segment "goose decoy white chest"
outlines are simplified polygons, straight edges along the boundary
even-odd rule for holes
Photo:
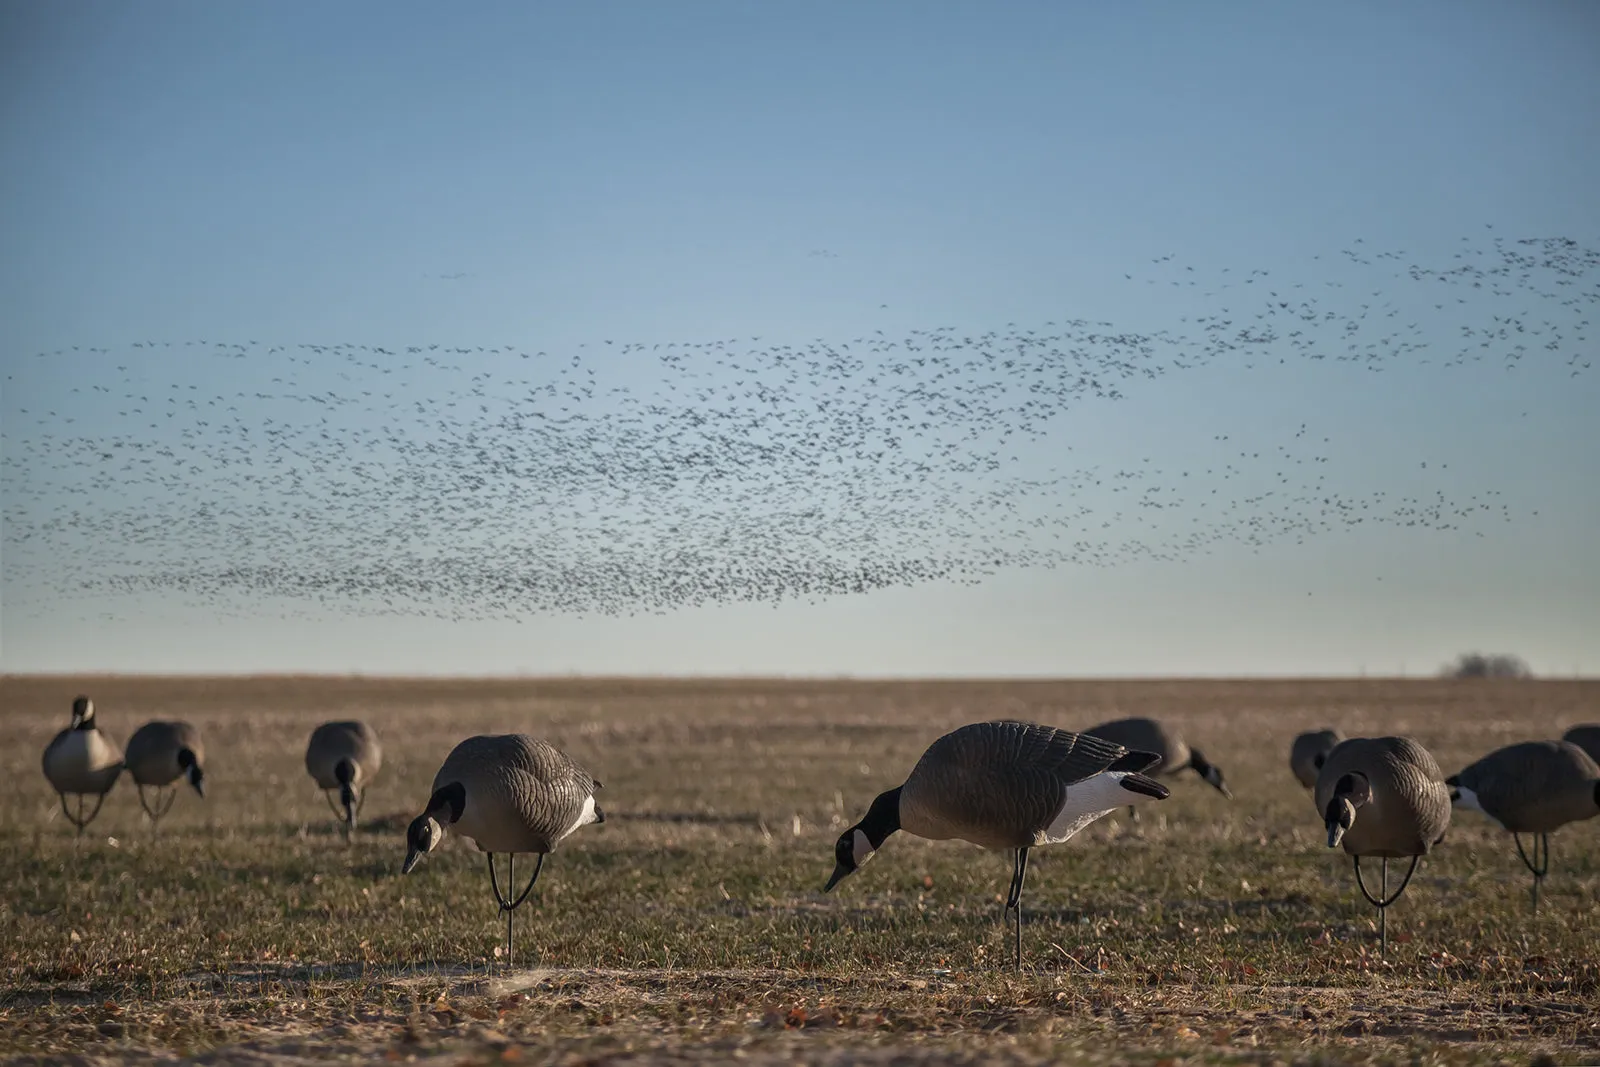
[[[527,897],[542,870],[545,855],[581,826],[605,822],[595,798],[602,784],[559,749],[544,740],[520,734],[471,736],[453,749],[435,776],[432,794],[422,814],[411,823],[407,833],[408,850],[401,873],[410,873],[422,856],[439,846],[446,828],[473,840],[480,851],[486,852],[495,899],[506,916],[506,965],[513,960],[513,912]],[[515,854],[537,854],[536,868],[526,887],[515,898]],[[496,852],[508,854],[507,892],[500,892],[494,857]]]
[[[824,888],[825,893],[866,863],[898,829],[931,840],[961,839],[987,849],[1014,851],[1013,876],[1004,912],[1015,912],[1015,965],[1020,970],[1021,896],[1030,848],[1067,841],[1094,820],[1128,803],[1168,797],[1168,788],[1138,772],[1156,761],[1152,753],[1132,752],[1115,743],[1043,725],[1009,720],[969,724],[941,737],[926,750],[902,785],[876,796],[864,818],[836,840],[834,872]]]
[[[186,722],[153,721],[143,725],[130,737],[125,753],[125,767],[138,788],[140,803],[154,825],[170,810],[177,793],[176,787],[167,792],[167,787],[181,778],[186,779],[198,795],[204,798],[204,748],[198,729]],[[146,787],[153,789],[155,801],[146,800]]]
[[[74,699],[69,727],[56,735],[43,751],[42,768],[45,776],[58,793],[64,814],[76,826],[78,834],[97,816],[106,795],[114,786],[124,767],[122,751],[115,741],[98,728],[93,701],[85,695]],[[68,808],[67,796],[77,797],[77,813]],[[89,797],[95,798],[94,806],[85,814],[84,808]]]

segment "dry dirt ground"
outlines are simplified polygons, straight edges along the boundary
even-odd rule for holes
[[[1372,913],[1354,891],[1348,859],[1327,849],[1318,816],[1285,767],[1289,738],[1303,728],[1334,724],[1349,734],[1411,733],[1450,771],[1496,746],[1600,718],[1600,684],[1579,682],[854,682],[557,680],[440,681],[327,678],[3,678],[0,694],[0,1054],[17,1063],[235,1062],[279,1065],[342,1058],[421,1062],[967,1062],[1600,1063],[1600,818],[1557,833],[1538,914],[1510,838],[1464,812],[1391,913],[1389,956],[1379,957]],[[1170,800],[1103,819],[1066,846],[1037,850],[1026,889],[1025,973],[1011,974],[1001,908],[1010,861],[970,846],[895,837],[871,865],[824,897],[834,838],[944,730],[980,718],[1019,717],[1075,728],[1141,712],[1168,717],[1227,772],[1232,803],[1191,775],[1174,782]],[[503,933],[477,851],[455,839],[402,877],[403,834],[451,745],[472,733],[515,731],[546,736],[601,779],[606,824],[584,828],[552,856],[519,922],[515,965],[496,956]],[[95,697],[103,728],[121,741],[150,717],[189,719],[206,737],[207,797],[185,791],[155,833],[125,779],[79,840],[40,773],[39,754],[80,691]],[[343,842],[301,759],[315,723],[354,715],[378,729],[387,752],[354,841]]]

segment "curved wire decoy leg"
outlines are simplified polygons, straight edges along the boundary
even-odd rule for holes
[[[1420,862],[1420,856],[1414,856],[1402,882],[1392,895],[1388,894],[1387,857],[1382,858],[1382,868],[1380,894],[1376,897],[1369,891],[1365,883],[1361,868],[1361,856],[1353,856],[1355,873],[1359,888],[1367,901],[1379,909],[1380,917],[1380,951],[1386,953],[1386,909],[1396,901],[1404,892]]]
[[[335,797],[336,790],[323,790],[326,802],[335,818],[341,834],[348,843],[350,835],[346,820],[346,813],[341,804]]]
[[[85,817],[84,810],[86,799],[85,794],[75,794],[77,798],[77,811],[76,816],[68,806],[65,794],[57,793],[60,796],[63,812],[67,819],[75,825],[78,837],[82,835],[86,826],[95,819],[103,804],[105,797],[103,793],[97,796],[93,807]]]
[[[1022,913],[1020,900],[1028,863],[1028,847],[1016,849],[1013,877],[1005,907],[1006,914],[1015,908],[1014,960],[1014,970],[1020,974]]]
[[[158,830],[160,820],[167,814],[175,800],[177,793],[176,787],[170,790],[164,790],[159,787],[151,787],[156,798],[153,804],[146,798],[146,785],[138,784],[138,792],[141,806],[151,821],[152,826]]]
[[[1531,849],[1525,851],[1521,842],[1520,835],[1514,832],[1513,836],[1520,859],[1533,875],[1532,899],[1533,909],[1537,911],[1542,880],[1548,872],[1549,860],[1549,849],[1548,834],[1531,834]]]
[[[491,883],[499,909],[506,914],[507,929],[506,966],[510,967],[514,948],[513,935],[513,911],[525,901],[541,873],[544,857],[544,853],[537,853],[536,869],[524,889],[513,901],[509,896],[515,890],[514,858],[516,853],[507,853],[508,865],[508,880],[505,895],[501,894],[493,853],[488,852],[488,863],[491,876]]]

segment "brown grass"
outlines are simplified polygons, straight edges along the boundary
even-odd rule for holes
[[[1562,830],[1537,917],[1510,839],[1464,813],[1390,916],[1390,957],[1378,958],[1370,911],[1355,895],[1346,859],[1324,848],[1318,816],[1285,767],[1289,737],[1307,726],[1416,735],[1449,772],[1495,746],[1600,717],[1600,684],[1580,682],[897,682],[6,677],[0,681],[0,982],[0,1054],[138,1061],[193,1054],[274,1064],[372,1054],[423,1061],[743,1059],[750,1062],[1121,1061],[1491,1062],[1548,1053],[1561,1063],[1600,1062],[1600,819]],[[1112,815],[1066,846],[1037,852],[1027,891],[1026,973],[1011,975],[1000,909],[1010,863],[965,845],[896,837],[872,866],[823,897],[833,839],[945,729],[985,717],[1023,717],[1074,728],[1138,712],[1175,720],[1228,773],[1233,804],[1190,776],[1136,822]],[[403,834],[446,751],[467,734],[517,730],[549,737],[600,777],[608,823],[582,830],[553,856],[518,924],[518,968],[506,971],[493,955],[502,935],[477,852],[455,840],[402,879]],[[118,784],[91,833],[76,841],[39,769],[39,753],[79,691],[94,696],[104,728],[121,741],[149,717],[187,718],[205,733],[208,799],[185,792],[156,836],[145,823],[130,782]],[[306,735],[319,720],[363,716],[382,734],[387,756],[354,843],[344,844],[301,762]]]

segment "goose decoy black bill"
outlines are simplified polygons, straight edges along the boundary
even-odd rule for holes
[[[1357,883],[1364,897],[1379,910],[1380,949],[1386,952],[1386,912],[1406,889],[1422,857],[1442,841],[1451,817],[1450,793],[1436,760],[1421,744],[1409,737],[1390,737],[1345,739],[1327,755],[1314,786],[1315,803],[1323,816],[1328,848],[1341,847],[1353,860]],[[1380,890],[1375,896],[1367,887],[1361,868],[1362,858],[1378,858],[1381,862]],[[1388,890],[1388,860],[1410,857],[1411,863],[1399,887],[1391,895]]]
[[[436,774],[427,807],[407,828],[408,851],[401,872],[410,873],[422,856],[439,846],[446,828],[473,840],[480,851],[486,853],[495,898],[506,919],[506,966],[513,962],[513,912],[528,896],[541,873],[544,859],[562,840],[582,826],[604,822],[604,814],[595,802],[601,783],[561,751],[545,741],[520,734],[473,736],[457,745]],[[515,856],[520,853],[537,855],[536,867],[526,887],[515,898]],[[501,894],[494,858],[496,852],[507,854],[508,879],[506,892]]]
[[[1335,729],[1330,728],[1300,733],[1292,742],[1289,761],[1291,771],[1302,786],[1308,789],[1314,789],[1320,770],[1328,755],[1345,738]]]
[[[1483,757],[1447,780],[1452,802],[1458,808],[1480,811],[1513,836],[1520,859],[1533,875],[1532,906],[1537,910],[1541,884],[1549,869],[1549,835],[1564,825],[1600,815],[1600,767],[1581,747],[1569,741],[1528,741],[1504,747]],[[1522,847],[1521,834],[1531,835],[1529,850]]]
[[[1600,765],[1600,724],[1577,724],[1564,733],[1562,740],[1576,745],[1585,751],[1596,763]]]
[[[122,751],[113,740],[98,728],[93,701],[85,695],[74,699],[69,727],[56,735],[43,751],[42,764],[44,775],[58,793],[64,814],[81,835],[85,827],[98,815],[106,795],[114,786],[124,767]],[[76,813],[67,805],[69,795],[77,798]],[[85,813],[86,802],[93,797],[94,806]]]
[[[187,780],[199,796],[204,797],[204,749],[198,729],[186,722],[152,721],[141,726],[130,738],[125,753],[125,767],[137,786],[141,805],[155,826],[169,810],[177,796],[177,787],[167,788],[181,778]],[[146,788],[151,790],[154,799],[147,799]]]
[[[1005,913],[1015,912],[1015,967],[1021,970],[1021,897],[1030,848],[1064,842],[1095,820],[1123,805],[1168,797],[1169,789],[1140,772],[1157,760],[1151,752],[1132,752],[1116,743],[1047,726],[1017,721],[995,721],[966,725],[936,740],[924,753],[902,785],[876,796],[864,818],[837,838],[835,869],[824,888],[825,893],[866,863],[897,829],[930,840],[960,839],[993,850],[1013,850],[1014,867]]]
[[[1087,730],[1086,734],[1119,744],[1131,751],[1152,752],[1160,758],[1148,772],[1156,778],[1170,778],[1187,769],[1192,770],[1230,801],[1233,796],[1224,779],[1222,769],[1209,761],[1201,751],[1189,744],[1177,730],[1156,719],[1145,717],[1132,717],[1106,722]]]
[[[364,722],[351,720],[324,723],[313,731],[306,750],[305,763],[308,772],[324,792],[335,815],[342,818],[341,826],[347,838],[353,831],[368,787],[382,766],[382,747],[374,730]],[[338,794],[338,807],[332,797],[336,790]]]

